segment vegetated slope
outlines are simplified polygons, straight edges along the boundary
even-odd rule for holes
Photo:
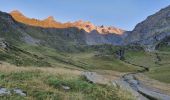
[[[7,48],[1,52],[2,55],[1,60],[9,62],[19,66],[29,66],[33,65],[38,66],[53,66],[51,67],[58,66],[70,68],[73,67],[91,70],[92,69],[103,69],[114,70],[122,72],[137,71],[139,68],[126,64],[120,61],[115,57],[114,52],[120,47],[115,47],[111,45],[109,44],[111,43],[102,42],[104,38],[106,38],[111,41],[115,41],[117,40],[112,40],[112,35],[116,35],[114,34],[104,34],[106,35],[96,33],[96,32],[92,33],[88,33],[83,30],[74,27],[68,28],[49,28],[37,27],[28,25],[15,21],[9,14],[0,12],[0,16],[1,20],[0,21],[1,25],[0,29],[0,33],[2,40],[8,44]],[[31,58],[33,58],[32,60],[36,63],[31,63]],[[95,45],[88,45],[91,43],[92,44],[97,44]],[[90,42],[92,41],[97,41],[94,43]],[[118,36],[118,40],[116,41],[118,41],[120,37]],[[89,37],[87,40],[87,36]],[[88,55],[90,56],[85,56]]]
[[[146,67],[148,68],[148,72],[143,73],[145,74],[151,78],[155,79],[161,82],[170,83],[170,78],[169,80],[170,75],[169,70],[170,72],[170,59],[169,61],[170,57],[170,52],[169,50],[170,46],[162,44],[163,45],[159,46],[159,50],[158,47],[156,51],[148,52],[147,52],[142,49],[131,49],[129,48],[125,50],[124,61],[133,65]]]
[[[164,39],[156,46],[157,51],[156,52],[156,57],[158,58],[156,63],[160,66],[153,68],[153,70],[149,73],[149,77],[150,76],[153,78],[158,80],[162,82],[170,83],[170,78],[169,80],[170,75],[169,70],[170,72],[170,48],[169,41],[170,41],[169,37]]]

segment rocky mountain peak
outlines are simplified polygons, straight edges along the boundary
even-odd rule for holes
[[[55,18],[53,16],[49,16],[43,21],[55,22]]]
[[[21,13],[21,12],[17,10],[14,10],[10,12],[10,15],[14,16],[23,17],[25,16]]]
[[[11,14],[21,14],[22,16],[22,13],[21,12],[17,10],[14,10],[9,13]]]
[[[71,23],[74,24],[72,25],[81,29],[83,29],[87,32],[90,32],[96,29],[96,26],[90,22],[88,21],[86,21],[81,20]]]
[[[91,31],[95,30],[100,33],[103,34],[108,34],[112,33],[121,35],[122,34],[126,31],[123,30],[115,27],[108,26],[110,27],[102,25],[100,26],[96,26],[92,23],[88,21],[78,20],[80,21],[73,22],[72,24],[77,27],[81,29],[83,29],[87,32],[91,32]]]

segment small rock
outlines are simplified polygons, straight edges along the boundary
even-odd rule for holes
[[[107,78],[103,77],[103,76],[98,74],[95,72],[83,72],[82,74],[90,83],[99,84],[106,84],[104,85],[109,84],[109,82]]]
[[[68,86],[62,85],[62,88],[65,90],[69,90],[72,89]]]
[[[10,91],[5,88],[0,88],[0,95],[10,95],[12,93]]]
[[[13,92],[21,96],[26,96],[26,92],[25,94],[21,89],[16,89],[18,88],[14,89],[13,88]]]
[[[167,46],[170,46],[170,42],[166,43],[169,45]]]
[[[114,81],[112,81],[112,85],[115,87],[118,87],[116,80]]]
[[[5,43],[5,42],[0,41],[0,48],[6,49],[5,48],[7,47]]]

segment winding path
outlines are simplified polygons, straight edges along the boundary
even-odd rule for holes
[[[138,96],[136,94],[136,97],[140,100],[146,100],[144,99],[149,100],[170,100],[170,96],[160,92],[161,91],[152,88],[148,88],[138,80],[136,79],[135,75],[139,74],[140,73],[148,72],[149,70],[150,69],[144,66],[141,66],[133,64],[129,62],[122,60],[123,61],[126,63],[139,67],[143,68],[145,70],[142,70],[138,72],[134,73],[130,73],[126,74],[123,76],[122,77],[123,82],[127,83],[133,90],[132,94],[133,92],[137,92]],[[120,82],[119,84],[121,84]]]
[[[139,66],[144,68],[144,70],[134,73],[130,73],[123,75],[120,79],[116,80],[113,80],[112,83],[114,86],[117,86],[121,88],[130,92],[131,92],[132,95],[138,100],[170,100],[170,96],[160,92],[160,91],[153,88],[149,88],[147,87],[135,77],[135,75],[149,71],[149,69],[144,67],[145,66]],[[106,84],[108,84],[109,83],[107,79],[103,76],[98,74],[99,73],[93,72],[84,72],[83,74],[86,78],[88,80],[93,83]]]
[[[138,65],[137,65],[127,61],[124,59],[119,59],[122,61],[128,64],[132,64],[131,65],[143,68],[143,70],[139,70],[138,72],[130,73],[123,75],[120,79],[116,80],[113,80],[112,83],[114,86],[117,86],[121,88],[130,92],[131,92],[132,95],[138,100],[170,100],[170,95],[165,94],[154,88],[150,87],[149,88],[143,83],[139,81],[141,80],[138,80],[135,76],[142,73],[150,71],[148,70],[150,69],[144,66]],[[86,78],[88,80],[93,83],[107,84],[106,80],[103,76],[98,74],[95,72],[84,72],[83,74]]]
[[[138,73],[133,73],[131,74],[127,74],[122,77],[124,82],[126,82],[134,91],[138,92],[139,96],[142,95],[142,96],[137,98],[140,100],[143,100],[143,96],[145,98],[147,98],[147,100],[170,100],[170,96],[162,93],[160,91],[150,88],[145,87],[141,82],[140,84],[140,81],[135,78],[135,75]]]

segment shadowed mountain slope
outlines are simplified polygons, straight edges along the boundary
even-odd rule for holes
[[[140,23],[136,25],[135,29],[131,32],[129,33],[127,38],[126,39],[127,42],[130,43],[136,43],[147,47],[147,49],[152,51],[153,50],[154,50],[156,45],[158,45],[161,41],[170,36],[170,6],[169,6],[165,8],[160,10],[160,11],[148,17],[147,18],[147,19]]]

